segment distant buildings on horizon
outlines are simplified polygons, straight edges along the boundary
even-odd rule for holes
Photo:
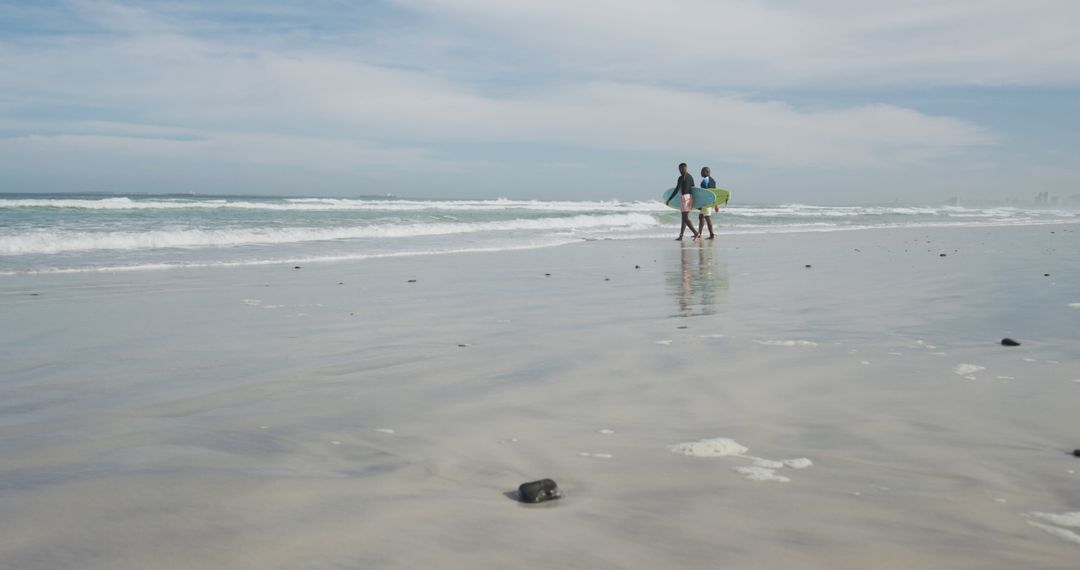
[[[1015,197],[1000,199],[968,199],[962,200],[958,197],[954,196],[945,201],[945,205],[952,206],[958,206],[962,203],[966,204],[984,206],[991,205],[1022,206],[1075,207],[1080,207],[1080,192],[1069,196],[1051,196],[1047,190],[1036,194],[1031,202]]]

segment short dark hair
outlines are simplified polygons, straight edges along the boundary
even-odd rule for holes
[[[701,174],[704,176],[706,172],[710,172],[711,174],[711,170],[710,167],[706,166],[701,168]]]
[[[680,169],[683,168],[687,167],[687,164],[685,163],[680,163],[678,166]]]

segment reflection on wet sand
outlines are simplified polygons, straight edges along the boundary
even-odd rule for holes
[[[726,265],[722,259],[715,259],[713,241],[688,242],[682,241],[679,250],[680,262],[678,271],[667,271],[667,280],[669,290],[676,296],[678,307],[678,315],[683,317],[714,314],[717,302],[722,300],[723,294],[729,287]]]

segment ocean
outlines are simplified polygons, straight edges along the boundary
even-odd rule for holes
[[[401,199],[386,197],[335,198],[235,196],[149,195],[0,194],[0,275],[39,273],[162,270],[189,267],[219,267],[295,263],[313,263],[383,257],[429,255],[554,247],[581,241],[673,237],[678,230],[678,213],[656,201],[590,201]],[[1080,223],[1076,210],[1009,207],[914,206],[815,206],[802,204],[758,205],[734,203],[713,217],[717,234],[817,232],[914,227],[1031,225],[1057,223]]]

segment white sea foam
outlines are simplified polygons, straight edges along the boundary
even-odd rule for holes
[[[1060,539],[1076,544],[1080,544],[1080,535],[1067,529],[1061,528],[1035,521],[1028,520],[1027,523],[1040,529]]]
[[[388,428],[375,428],[374,431],[381,433],[388,434],[392,435],[396,433],[394,429]]]
[[[1067,305],[1072,308],[1080,308],[1080,303],[1071,303]]]
[[[582,452],[578,452],[578,456],[587,458],[610,459],[614,457],[612,454],[602,453]]]
[[[776,474],[776,470],[774,469],[756,466],[743,466],[739,467],[734,467],[733,471],[740,473],[747,479],[755,481],[790,482],[790,478]]]
[[[812,461],[806,458],[775,460],[748,455],[748,448],[729,438],[713,438],[681,443],[669,446],[669,450],[673,452],[696,457],[731,457],[750,461],[752,465],[732,468],[749,480],[759,481],[789,482],[790,478],[781,475],[777,475],[776,471],[786,467],[794,469],[803,469],[813,465]]]
[[[746,453],[749,449],[732,439],[726,438],[711,438],[690,442],[679,443],[669,446],[669,450],[675,453],[679,453],[685,455],[699,457],[710,457],[741,456]]]
[[[514,210],[556,212],[590,212],[614,209],[631,212],[666,212],[671,211],[658,201],[555,201],[498,199],[490,200],[435,200],[300,198],[270,201],[254,199],[231,200],[227,199],[198,199],[174,198],[133,199],[126,197],[51,199],[50,198],[0,199],[0,208],[42,208],[100,210],[140,210],[221,209],[288,211],[369,211],[382,212],[438,210],[443,211],[510,211]]]
[[[1030,512],[1026,515],[1037,519],[1060,526],[1080,528],[1080,512],[1051,513],[1043,512]]]
[[[813,341],[801,340],[757,340],[756,343],[766,346],[778,346],[793,347],[798,346],[803,347],[818,346],[818,343]]]
[[[795,469],[803,469],[812,466],[813,462],[807,458],[797,458],[793,459],[786,459],[781,462],[786,466]]]
[[[783,462],[752,456],[743,456],[752,461],[752,464],[756,467],[774,470],[785,467]]]
[[[598,430],[598,433],[606,435],[611,435],[617,433],[613,430],[608,428],[605,428]]]
[[[555,218],[509,220],[494,222],[395,224],[384,223],[368,225],[324,228],[314,227],[235,229],[220,230],[208,229],[189,229],[109,232],[54,230],[23,232],[18,234],[0,236],[0,255],[49,254],[80,251],[117,250],[144,250],[174,248],[198,248],[269,244],[280,244],[368,238],[395,238],[503,231],[580,230],[604,228],[656,227],[660,223],[652,216],[636,213],[606,215],[584,215]]]
[[[954,368],[954,373],[961,376],[969,377],[978,372],[985,370],[985,367],[973,364],[961,363]]]

